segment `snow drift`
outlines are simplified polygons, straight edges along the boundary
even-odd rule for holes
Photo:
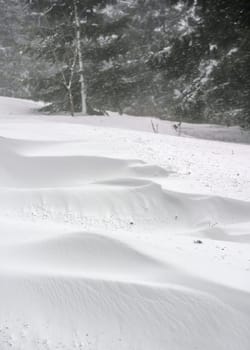
[[[28,115],[28,102],[17,101],[1,98],[2,112],[0,136],[0,349],[64,349],[185,350],[193,349],[216,350],[248,350],[250,342],[250,281],[249,276],[250,202],[211,194],[184,193],[179,191],[178,178],[182,176],[173,168],[147,162],[139,157],[132,157],[135,151],[131,149],[128,141],[124,147],[124,132],[110,128],[108,135],[101,129],[67,124],[67,133],[61,133],[65,126],[58,122],[40,121],[38,116]],[[145,152],[149,151],[146,145],[149,134],[128,132],[126,138],[139,138]],[[121,141],[117,138],[115,147],[108,146],[108,139],[120,133]],[[39,141],[30,136],[40,125]],[[161,140],[152,135],[155,143],[161,148]],[[16,116],[11,122],[5,117],[12,114]],[[81,132],[83,139],[78,139]],[[49,128],[50,137],[46,132]]]

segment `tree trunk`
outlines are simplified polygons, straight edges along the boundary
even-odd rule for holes
[[[74,103],[71,89],[70,87],[68,90],[68,95],[70,106],[70,110],[72,118],[73,117],[75,112]]]
[[[80,21],[79,17],[78,10],[77,0],[73,0],[74,7],[74,11],[76,27],[76,43],[78,52],[79,68],[81,97],[81,111],[83,115],[86,115],[87,113],[86,94],[86,91],[84,78],[83,71],[83,61],[81,47],[81,38],[80,25]]]

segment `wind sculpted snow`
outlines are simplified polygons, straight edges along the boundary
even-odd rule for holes
[[[37,105],[28,101],[1,98],[0,137],[0,349],[50,350],[55,349],[122,350],[189,350],[193,349],[216,350],[249,350],[250,339],[250,190],[245,184],[250,184],[248,158],[250,154],[249,146],[205,141],[129,130],[85,124],[81,117],[76,126],[65,117],[57,119],[40,116],[31,111]]]

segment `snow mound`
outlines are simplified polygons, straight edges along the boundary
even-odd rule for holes
[[[132,233],[142,236],[149,235],[153,237],[158,234],[173,237],[177,235],[189,235],[199,237],[205,237],[217,240],[242,241],[248,242],[250,237],[249,222],[250,203],[231,199],[211,196],[184,194],[165,190],[159,185],[150,180],[135,178],[116,179],[87,184],[81,186],[67,187],[63,186],[31,188],[15,187],[0,188],[0,209],[3,217],[25,218],[31,220],[37,219],[54,221],[62,224],[67,223],[78,224],[86,230],[105,232],[106,229],[120,231],[128,230]]]
[[[201,347],[209,333],[209,345],[216,349],[246,349],[249,343],[248,320],[250,305],[247,306],[248,295],[239,291],[234,291],[190,275],[139,251],[122,241],[91,233],[79,232],[62,233],[62,229],[54,227],[53,237],[49,237],[35,224],[23,224],[33,230],[34,240],[9,244],[0,247],[0,299],[5,301],[1,303],[0,324],[0,337],[3,349],[18,348],[21,343],[27,349],[84,348],[105,350],[110,343],[110,349],[122,348],[127,350],[136,346],[140,349],[165,349],[166,345],[172,349],[193,349],[193,345]],[[15,228],[21,236],[26,231]],[[5,226],[5,233],[9,232],[7,220]],[[227,338],[230,331],[230,340]]]
[[[20,99],[16,99],[5,97],[0,96],[0,105],[1,107],[0,118],[4,118],[7,117],[25,115],[30,114],[34,114],[34,110],[35,111],[43,106],[45,104],[31,101],[31,100]]]
[[[1,138],[0,143],[0,154],[1,158],[0,171],[0,187],[60,187],[71,186],[69,187],[79,186],[91,182],[106,180],[118,177],[128,176],[148,176],[152,177],[165,175],[168,173],[165,170],[157,166],[149,166],[138,160],[130,160],[116,159],[93,156],[56,156],[52,155],[48,156],[32,156],[20,154],[20,150],[22,150],[22,141],[14,141]]]
[[[30,242],[13,246],[7,253],[3,249],[0,259],[2,267],[7,260],[6,268],[21,271],[30,272],[35,272],[39,274],[54,275],[58,273],[61,275],[71,275],[81,277],[97,278],[103,280],[112,280],[136,282],[160,282],[166,276],[167,268],[160,263],[120,241],[96,234],[80,233],[69,233],[66,235],[59,235],[58,237],[42,239],[40,241]],[[10,264],[11,260],[12,266]]]
[[[193,349],[195,344],[198,348],[202,348],[209,337],[209,345],[204,347],[223,350],[247,349],[250,340],[248,330],[247,317],[230,306],[223,303],[216,298],[200,292],[194,289],[182,288],[174,285],[164,286],[153,286],[112,281],[101,281],[70,276],[66,278],[59,275],[52,277],[29,275],[24,277],[17,275],[3,275],[1,281],[0,298],[7,301],[1,307],[1,343],[5,349],[18,348],[19,344],[24,344],[26,349],[53,349],[57,348],[86,349],[130,349],[134,347],[141,349],[154,349],[165,350],[166,346],[174,350],[185,349],[189,350]],[[15,309],[15,315],[10,315],[9,310]],[[2,315],[8,315],[8,323]]]

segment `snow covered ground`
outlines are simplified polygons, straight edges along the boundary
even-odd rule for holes
[[[74,119],[64,116],[42,116],[34,111],[37,103],[0,97],[0,349],[29,350],[79,349],[90,350],[250,350],[250,145],[230,143],[177,136],[170,124],[162,123],[159,128],[161,134],[153,134],[149,118],[113,117],[91,117]],[[187,135],[214,138],[214,126],[185,126]],[[240,140],[239,128],[221,128],[222,136],[229,141]],[[241,142],[246,142],[246,133]]]

